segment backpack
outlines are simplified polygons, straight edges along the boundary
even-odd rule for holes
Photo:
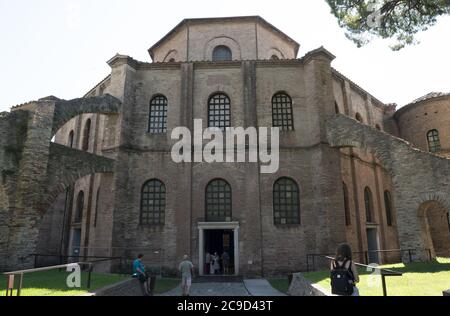
[[[354,291],[354,279],[352,273],[350,272],[351,266],[347,269],[346,266],[348,260],[345,260],[342,265],[339,265],[339,262],[335,261],[333,266],[335,266],[331,272],[331,280],[332,294],[336,295],[345,296],[351,296]]]

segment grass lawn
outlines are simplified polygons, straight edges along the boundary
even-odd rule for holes
[[[400,277],[387,277],[386,279],[388,296],[442,296],[442,292],[450,288],[450,258],[439,258],[437,261],[424,263],[414,263],[406,265],[402,264],[388,265],[382,267],[405,273]],[[382,296],[381,276],[374,276],[369,272],[364,269],[359,269],[360,279],[359,287],[361,296]],[[327,289],[331,290],[330,281],[330,271],[322,271],[318,272],[306,273],[303,275],[313,283],[316,283]],[[286,292],[288,286],[287,279],[273,279],[269,281],[273,286],[281,291]]]
[[[119,275],[92,273],[91,286],[89,290],[86,288],[87,282],[87,273],[82,273],[81,288],[77,289],[69,289],[66,284],[66,278],[70,274],[64,271],[60,272],[56,270],[52,271],[41,272],[24,275],[22,292],[21,296],[73,296],[82,295],[122,281],[130,279],[130,276],[126,275]],[[157,294],[166,292],[176,287],[180,282],[180,280],[174,279],[167,279],[163,278],[157,280],[155,291]],[[0,274],[0,297],[5,295],[7,276]],[[17,288],[20,279],[16,276],[15,284]],[[14,291],[14,295],[16,295],[16,291]]]
[[[268,279],[268,280],[272,287],[278,290],[283,293],[287,293],[289,289],[288,277],[285,278],[274,278]]]

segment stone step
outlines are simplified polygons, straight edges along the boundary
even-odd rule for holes
[[[218,275],[216,276],[201,276],[194,278],[193,283],[242,283],[243,281],[243,277],[241,276],[232,276]]]

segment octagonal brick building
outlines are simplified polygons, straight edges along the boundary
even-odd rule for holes
[[[333,55],[322,46],[298,59],[300,44],[259,16],[244,17],[189,19],[183,21],[149,49],[152,62],[143,62],[118,54],[108,61],[112,73],[87,93],[85,99],[108,94],[122,101],[122,109],[118,115],[83,114],[71,119],[56,134],[54,142],[116,160],[114,173],[89,175],[78,180],[65,191],[43,215],[36,249],[38,253],[50,255],[121,257],[131,258],[143,252],[147,266],[173,273],[184,254],[190,255],[200,274],[206,274],[205,253],[228,252],[231,258],[231,275],[267,275],[306,270],[308,254],[332,254],[339,243],[348,242],[353,248],[357,260],[382,263],[401,261],[402,253],[398,251],[380,253],[376,250],[395,250],[408,247],[408,220],[397,220],[396,186],[389,169],[378,156],[366,148],[338,148],[330,146],[327,122],[338,114],[353,119],[378,136],[403,138],[422,151],[447,156],[450,149],[450,101],[448,95],[431,95],[396,112],[395,105],[385,104],[332,67]],[[194,119],[202,119],[205,125],[220,127],[280,127],[280,168],[275,174],[260,174],[261,163],[174,163],[171,157],[172,146],[178,141],[171,138],[172,129],[180,126],[193,129]],[[423,251],[433,256],[449,254],[450,228],[447,206],[441,200],[430,201],[423,207],[411,210],[411,215],[425,226],[416,255]],[[117,268],[114,262],[103,265],[104,271]],[[41,259],[43,264],[50,264],[53,258]]]

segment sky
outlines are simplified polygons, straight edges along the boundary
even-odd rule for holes
[[[370,93],[385,103],[397,103],[400,107],[430,92],[450,92],[450,17],[440,17],[436,25],[418,36],[421,43],[396,52],[389,50],[389,41],[377,39],[363,48],[358,48],[345,37],[344,30],[339,27],[325,0],[231,0],[215,2],[211,0],[161,1],[133,0],[0,0],[0,111],[8,111],[12,106],[51,95],[64,99],[80,98],[111,72],[106,62],[117,53],[128,55],[140,61],[151,62],[147,50],[181,21],[186,18],[259,15],[301,44],[298,58],[322,45],[336,56],[332,66]]]

